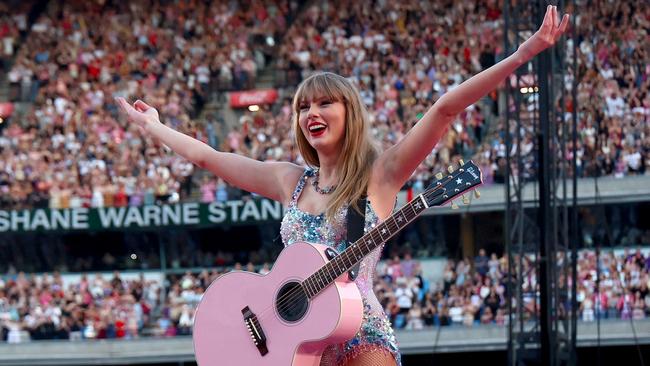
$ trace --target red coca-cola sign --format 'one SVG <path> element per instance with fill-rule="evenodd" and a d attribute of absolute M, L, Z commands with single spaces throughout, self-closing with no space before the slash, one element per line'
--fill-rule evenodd
<path fill-rule="evenodd" d="M 243 108 L 247 107 L 251 105 L 257 105 L 270 104 L 274 102 L 278 97 L 278 93 L 276 89 L 262 89 L 258 90 L 254 90 L 238 92 L 230 92 L 230 106 L 234 108 Z"/>
<path fill-rule="evenodd" d="M 12 114 L 14 110 L 14 106 L 13 103 L 0 103 L 0 117 L 5 118 L 10 117 Z"/>

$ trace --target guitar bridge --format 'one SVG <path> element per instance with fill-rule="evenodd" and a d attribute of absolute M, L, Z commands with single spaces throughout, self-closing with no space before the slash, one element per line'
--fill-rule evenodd
<path fill-rule="evenodd" d="M 247 328 L 251 336 L 253 342 L 262 356 L 266 355 L 268 353 L 268 349 L 266 343 L 266 337 L 261 326 L 258 321 L 256 315 L 252 312 L 248 306 L 242 309 L 243 318 Z"/>

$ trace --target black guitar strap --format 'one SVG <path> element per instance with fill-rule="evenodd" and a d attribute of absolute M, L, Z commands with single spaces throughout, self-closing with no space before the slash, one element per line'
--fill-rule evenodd
<path fill-rule="evenodd" d="M 348 245 L 355 242 L 363 235 L 365 223 L 366 201 L 367 201 L 366 196 L 362 196 L 357 202 L 359 208 L 363 214 L 363 216 L 350 206 L 347 212 L 347 239 Z M 351 281 L 355 280 L 358 274 L 359 266 L 358 262 L 348 273 L 349 278 Z"/>

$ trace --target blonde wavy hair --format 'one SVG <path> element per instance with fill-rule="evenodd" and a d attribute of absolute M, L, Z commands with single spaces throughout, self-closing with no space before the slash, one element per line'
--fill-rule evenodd
<path fill-rule="evenodd" d="M 320 164 L 316 150 L 310 145 L 299 126 L 300 110 L 300 104 L 304 101 L 309 101 L 324 97 L 341 102 L 345 105 L 345 122 L 341 159 L 336 169 L 338 181 L 326 209 L 326 218 L 329 222 L 341 208 L 348 204 L 354 209 L 361 213 L 356 201 L 366 193 L 371 173 L 371 168 L 379 153 L 378 147 L 370 135 L 370 125 L 367 111 L 362 101 L 358 90 L 349 80 L 339 75 L 329 72 L 320 72 L 310 76 L 299 85 L 293 100 L 293 119 L 292 123 L 297 146 L 304 160 L 310 167 L 319 168 Z"/>

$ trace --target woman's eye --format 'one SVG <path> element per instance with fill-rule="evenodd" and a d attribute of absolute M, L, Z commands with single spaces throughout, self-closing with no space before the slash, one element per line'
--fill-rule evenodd
<path fill-rule="evenodd" d="M 328 105 L 332 103 L 332 102 L 328 100 L 325 100 L 321 102 L 321 105 Z"/>

